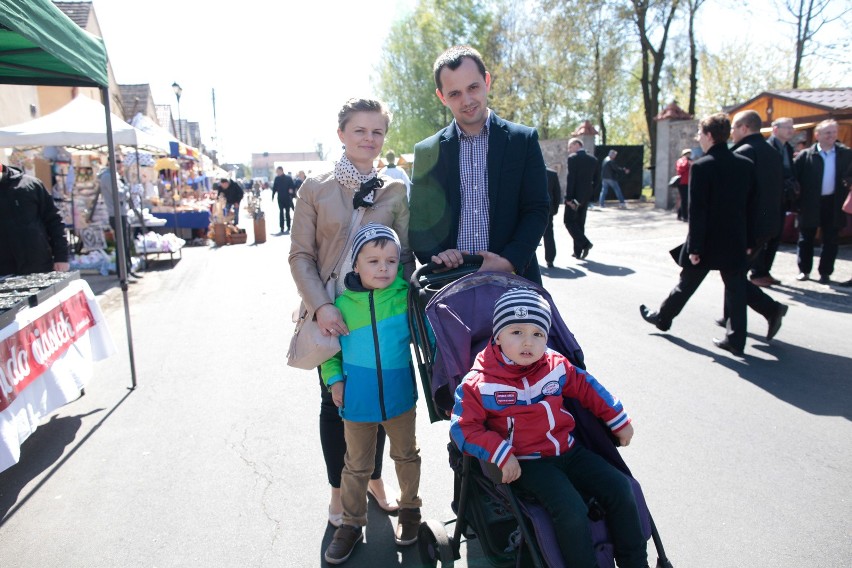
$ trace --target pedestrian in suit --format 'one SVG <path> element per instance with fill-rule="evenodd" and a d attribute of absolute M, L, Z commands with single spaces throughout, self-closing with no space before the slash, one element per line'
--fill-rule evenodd
<path fill-rule="evenodd" d="M 746 271 L 748 254 L 754 245 L 754 213 L 756 194 L 754 187 L 754 165 L 749 159 L 731 152 L 726 145 L 732 127 L 726 114 L 718 113 L 700 120 L 697 139 L 705 155 L 693 162 L 690 174 L 689 199 L 689 232 L 685 243 L 678 252 L 678 259 L 681 270 L 679 282 L 664 301 L 657 312 L 652 312 L 644 305 L 639 306 L 642 317 L 662 331 L 667 331 L 676 317 L 710 271 L 719 270 L 725 285 L 725 304 L 728 308 L 729 321 L 725 339 L 713 339 L 716 346 L 742 357 L 745 344 L 747 324 L 746 287 Z"/>
<path fill-rule="evenodd" d="M 780 284 L 782 282 L 771 275 L 771 269 L 780 243 L 786 217 L 788 211 L 794 211 L 799 192 L 799 186 L 793 170 L 794 152 L 790 142 L 795 132 L 792 118 L 782 117 L 772 122 L 772 135 L 766 140 L 779 154 L 782 159 L 782 172 L 783 178 L 782 201 L 779 213 L 779 221 L 781 228 L 778 234 L 770 239 L 756 257 L 753 263 L 750 278 L 751 282 L 758 286 L 765 287 Z"/>
<path fill-rule="evenodd" d="M 545 260 L 548 268 L 553 268 L 556 254 L 556 248 L 553 229 L 553 218 L 558 212 L 559 206 L 562 200 L 561 188 L 557 172 L 550 168 L 546 168 L 548 194 L 550 198 L 550 216 L 543 236 L 545 252 Z"/>
<path fill-rule="evenodd" d="M 796 280 L 807 281 L 813 266 L 814 242 L 818 227 L 822 232 L 822 249 L 818 268 L 820 284 L 829 284 L 838 250 L 838 232 L 845 224 L 845 215 L 841 209 L 852 180 L 852 150 L 837 142 L 838 126 L 835 120 L 825 120 L 815 127 L 816 143 L 799 154 L 795 159 L 794 168 L 801 187 L 799 221 L 800 232 L 797 259 L 799 272 Z"/>
<path fill-rule="evenodd" d="M 756 244 L 750 261 L 753 268 L 756 259 L 762 258 L 766 245 L 771 239 L 779 236 L 782 229 L 780 214 L 783 197 L 783 171 L 781 155 L 766 141 L 760 133 L 762 122 L 760 115 L 756 111 L 748 110 L 736 114 L 733 118 L 731 136 L 734 143 L 731 151 L 748 158 L 754 163 L 756 200 L 755 237 Z M 757 286 L 751 279 L 746 285 L 747 305 L 766 318 L 768 323 L 767 340 L 771 340 L 777 333 L 788 307 L 774 300 Z M 722 321 L 717 322 L 724 327 L 727 319 L 727 306 L 725 306 L 725 314 Z"/>
<path fill-rule="evenodd" d="M 291 227 L 291 211 L 293 208 L 293 200 L 297 188 L 292 177 L 284 172 L 283 167 L 280 166 L 276 168 L 276 176 L 273 182 L 271 198 L 274 199 L 277 192 L 279 211 L 279 227 L 281 233 L 289 232 Z"/>
<path fill-rule="evenodd" d="M 462 263 L 462 253 L 483 255 L 482 270 L 514 272 L 540 285 L 541 278 L 535 252 L 547 225 L 549 205 L 544 161 L 535 129 L 501 119 L 486 105 L 492 79 L 479 53 L 469 46 L 456 46 L 440 54 L 433 67 L 437 98 L 453 112 L 454 120 L 450 125 L 416 145 L 410 203 L 409 241 L 412 249 L 421 263 L 433 262 L 453 269 Z"/>
<path fill-rule="evenodd" d="M 568 169 L 565 199 L 566 206 L 564 216 L 564 223 L 574 242 L 574 258 L 585 259 L 593 245 L 586 236 L 585 231 L 586 214 L 591 200 L 601 191 L 601 173 L 597 158 L 585 152 L 582 141 L 577 138 L 571 138 L 568 143 Z"/>

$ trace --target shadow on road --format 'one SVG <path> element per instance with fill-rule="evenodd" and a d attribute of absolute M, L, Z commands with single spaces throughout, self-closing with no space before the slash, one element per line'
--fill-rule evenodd
<path fill-rule="evenodd" d="M 849 314 L 852 313 L 852 288 L 825 287 L 826 291 L 815 290 L 811 288 L 807 289 L 789 286 L 780 285 L 771 287 L 770 290 L 786 295 L 792 300 L 799 302 L 809 307 Z"/>
<path fill-rule="evenodd" d="M 586 277 L 587 275 L 584 271 L 569 267 L 567 268 L 562 268 L 557 266 L 552 268 L 548 268 L 544 266 L 540 266 L 541 274 L 550 278 L 559 279 L 572 279 Z"/>
<path fill-rule="evenodd" d="M 591 260 L 584 260 L 585 264 L 584 267 L 590 272 L 606 276 L 625 276 L 636 273 L 632 269 L 621 266 L 608 265 Z"/>
<path fill-rule="evenodd" d="M 417 544 L 402 547 L 396 545 L 394 538 L 396 520 L 380 511 L 378 507 L 370 502 L 368 513 L 368 524 L 364 532 L 364 540 L 358 544 L 346 564 L 350 568 L 369 568 L 391 566 L 421 566 Z M 320 546 L 318 565 L 329 566 L 324 559 L 324 552 L 331 542 L 335 531 L 334 527 L 329 524 Z"/>
<path fill-rule="evenodd" d="M 775 339 L 771 344 L 761 343 L 747 345 L 744 359 L 737 359 L 718 349 L 700 347 L 681 338 L 665 334 L 653 334 L 666 339 L 672 343 L 689 351 L 712 358 L 715 362 L 736 372 L 739 376 L 776 397 L 811 414 L 823 416 L 839 416 L 848 420 L 852 419 L 852 383 L 847 372 L 852 366 L 852 358 L 816 351 L 797 345 L 782 342 Z M 753 349 L 774 359 L 757 358 L 748 354 Z M 757 337 L 749 333 L 752 339 Z"/>
<path fill-rule="evenodd" d="M 106 409 L 95 409 L 85 414 L 58 418 L 54 415 L 49 422 L 40 426 L 22 445 L 20 462 L 0 473 L 0 528 L 36 494 L 47 482 L 89 439 L 134 391 L 130 389 L 107 414 L 103 416 L 79 442 L 66 453 L 65 448 L 73 443 L 85 417 L 101 412 Z M 23 499 L 18 500 L 19 494 L 35 478 L 48 469 L 46 474 L 26 495 Z"/>

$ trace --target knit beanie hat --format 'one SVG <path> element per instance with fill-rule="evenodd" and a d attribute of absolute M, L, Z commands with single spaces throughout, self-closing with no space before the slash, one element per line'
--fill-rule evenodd
<path fill-rule="evenodd" d="M 392 241 L 401 253 L 401 244 L 399 239 L 394 230 L 384 225 L 377 223 L 368 223 L 360 228 L 356 233 L 353 239 L 351 261 L 354 266 L 358 255 L 363 246 L 369 242 L 383 238 Z"/>
<path fill-rule="evenodd" d="M 506 327 L 512 324 L 523 323 L 535 324 L 547 334 L 551 324 L 551 313 L 549 304 L 539 293 L 527 288 L 513 288 L 502 294 L 495 304 L 493 318 L 493 336 L 496 337 Z"/>

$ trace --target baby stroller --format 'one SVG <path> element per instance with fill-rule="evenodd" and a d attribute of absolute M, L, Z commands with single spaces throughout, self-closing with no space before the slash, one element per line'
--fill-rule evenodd
<path fill-rule="evenodd" d="M 562 353 L 576 366 L 585 368 L 582 349 L 562 319 L 549 293 L 526 279 L 507 273 L 477 272 L 481 257 L 466 256 L 464 264 L 455 270 L 437 273 L 431 264 L 422 267 L 412 276 L 409 294 L 409 317 L 419 372 L 431 421 L 449 420 L 456 388 L 470 368 L 477 353 L 485 347 L 491 336 L 491 316 L 496 299 L 509 288 L 524 287 L 534 289 L 550 303 L 552 315 L 548 346 Z M 458 517 L 446 523 L 428 519 L 421 524 L 418 541 L 420 557 L 425 566 L 451 566 L 459 558 L 462 539 L 478 538 L 489 561 L 499 567 L 529 566 L 558 568 L 565 567 L 549 515 L 541 504 L 518 497 L 514 489 L 501 482 L 501 473 L 497 466 L 464 455 L 451 440 L 448 445 L 450 465 L 454 471 L 454 510 Z M 616 449 L 611 431 L 596 417 L 575 401 L 569 399 L 565 405 L 577 421 L 574 435 L 578 442 L 601 455 L 631 479 L 646 538 L 653 538 L 658 555 L 657 568 L 671 568 L 640 488 Z M 590 499 L 589 517 L 599 568 L 614 567 L 613 547 L 608 538 L 603 509 Z M 448 535 L 446 526 L 455 521 L 453 536 Z M 475 535 L 467 534 L 470 527 Z"/>

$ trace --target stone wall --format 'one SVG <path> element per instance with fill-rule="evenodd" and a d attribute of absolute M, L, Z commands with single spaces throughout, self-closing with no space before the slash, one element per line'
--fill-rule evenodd
<path fill-rule="evenodd" d="M 694 139 L 698 124 L 697 120 L 691 119 L 689 120 L 659 120 L 656 125 L 657 129 L 657 149 L 654 175 L 655 205 L 659 208 L 670 209 L 675 205 L 674 196 L 677 190 L 673 192 L 668 189 L 668 181 L 676 174 L 675 164 L 684 148 L 697 148 L 698 144 Z"/>

